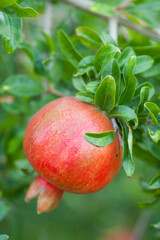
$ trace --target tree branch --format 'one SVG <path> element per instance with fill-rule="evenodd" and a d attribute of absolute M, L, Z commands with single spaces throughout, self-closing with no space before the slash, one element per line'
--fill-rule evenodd
<path fill-rule="evenodd" d="M 133 30 L 134 31 L 139 33 L 143 35 L 153 39 L 157 41 L 160 41 L 160 32 L 154 29 L 146 28 L 148 27 L 143 27 L 135 23 L 127 18 L 121 14 L 120 14 L 117 12 L 115 17 L 117 18 L 118 24 L 122 25 Z M 89 13 L 99 17 L 103 19 L 107 21 L 110 19 L 108 17 L 99 13 L 94 12 L 90 10 L 90 8 L 93 4 L 93 2 L 89 0 L 60 0 L 58 1 L 63 2 L 71 5 Z"/>

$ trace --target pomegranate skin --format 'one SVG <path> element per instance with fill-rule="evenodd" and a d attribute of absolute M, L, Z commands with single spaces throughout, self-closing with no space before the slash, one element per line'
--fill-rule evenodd
<path fill-rule="evenodd" d="M 39 175 L 58 188 L 64 191 L 81 194 L 90 193 L 95 192 L 105 187 L 116 175 L 120 169 L 122 158 L 122 149 L 117 134 L 116 134 L 113 142 L 107 146 L 103 147 L 98 147 L 94 146 L 85 140 L 84 134 L 88 132 L 93 133 L 99 133 L 108 131 L 113 129 L 111 121 L 106 115 L 97 109 L 94 105 L 82 102 L 73 97 L 63 97 L 51 102 L 38 111 L 33 117 L 29 123 L 26 129 L 23 146 L 25 155 L 29 162 Z"/>

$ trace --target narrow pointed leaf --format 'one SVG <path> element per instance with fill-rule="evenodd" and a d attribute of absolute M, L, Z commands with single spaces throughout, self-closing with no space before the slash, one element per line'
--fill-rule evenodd
<path fill-rule="evenodd" d="M 78 64 L 82 57 L 81 56 L 76 50 L 73 45 L 71 41 L 65 33 L 61 30 L 59 30 L 58 33 L 58 41 L 61 49 L 63 53 L 73 65 L 76 69 L 78 65 Z"/>
<path fill-rule="evenodd" d="M 94 100 L 95 104 L 98 106 L 103 110 L 104 110 L 108 112 L 112 110 L 115 104 L 115 101 L 116 87 L 114 78 L 112 76 L 108 76 L 104 78 L 97 89 Z"/>
<path fill-rule="evenodd" d="M 98 73 L 99 72 L 112 60 L 112 58 L 118 53 L 120 53 L 120 49 L 117 47 L 111 44 L 110 44 L 102 46 L 98 51 L 97 51 L 94 62 L 94 65 Z"/>
<path fill-rule="evenodd" d="M 150 181 L 149 186 L 151 189 L 159 189 L 160 187 L 160 173 L 159 173 Z"/>
<path fill-rule="evenodd" d="M 127 123 L 128 122 L 132 120 L 134 121 L 135 125 L 136 128 L 138 124 L 138 119 L 136 114 L 133 109 L 132 109 L 127 106 L 123 105 L 118 105 L 120 106 L 115 106 L 114 108 L 108 115 L 109 118 L 119 118 L 123 120 L 123 121 Z"/>
<path fill-rule="evenodd" d="M 150 102 L 146 102 L 144 105 L 145 107 L 149 112 L 152 119 L 155 124 L 158 124 L 158 121 L 156 117 L 157 117 L 160 112 L 160 110 L 158 106 L 154 103 Z"/>
<path fill-rule="evenodd" d="M 101 80 L 103 80 L 107 75 L 111 75 L 115 80 L 116 86 L 116 93 L 115 102 L 118 103 L 120 95 L 120 77 L 121 77 L 120 73 L 120 69 L 118 63 L 119 62 L 115 59 L 112 60 L 112 61 L 105 66 L 101 73 Z"/>
<path fill-rule="evenodd" d="M 84 135 L 86 140 L 90 143 L 95 146 L 102 147 L 104 147 L 110 144 L 114 141 L 115 131 L 113 130 L 111 131 L 100 133 L 85 133 L 85 135 Z"/>
<path fill-rule="evenodd" d="M 133 97 L 134 96 L 137 82 L 137 80 L 133 73 L 133 70 L 136 62 L 136 58 L 137 57 L 133 56 L 131 57 L 130 57 L 128 62 L 125 64 L 123 72 L 124 81 L 125 87 L 120 99 L 120 104 L 127 104 Z"/>

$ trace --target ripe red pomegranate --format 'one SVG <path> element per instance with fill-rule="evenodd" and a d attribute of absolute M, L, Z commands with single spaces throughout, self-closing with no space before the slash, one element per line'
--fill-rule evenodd
<path fill-rule="evenodd" d="M 103 188 L 115 177 L 121 166 L 122 150 L 117 134 L 116 134 L 113 142 L 107 146 L 103 147 L 98 147 L 94 146 L 85 140 L 84 134 L 88 132 L 95 133 L 105 132 L 113 129 L 111 121 L 104 113 L 97 109 L 94 105 L 82 102 L 73 97 L 63 97 L 51 102 L 38 111 L 33 117 L 29 123 L 26 130 L 24 140 L 24 152 L 27 159 L 39 175 L 40 176 L 32 184 L 26 196 L 26 201 L 28 201 L 32 198 L 38 196 L 38 212 L 49 211 L 55 208 L 58 204 L 62 196 L 64 191 L 80 194 L 90 193 L 95 192 Z"/>

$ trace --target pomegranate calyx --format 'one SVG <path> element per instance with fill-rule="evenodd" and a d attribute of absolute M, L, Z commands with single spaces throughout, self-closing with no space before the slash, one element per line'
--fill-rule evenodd
<path fill-rule="evenodd" d="M 49 212 L 55 209 L 59 204 L 63 195 L 64 191 L 59 189 L 53 185 L 48 182 L 44 179 L 42 177 L 38 176 L 38 177 L 34 179 L 27 192 L 25 199 L 26 202 L 28 202 L 32 199 L 37 197 L 38 198 L 37 205 L 37 213 L 40 214 L 44 212 Z"/>

